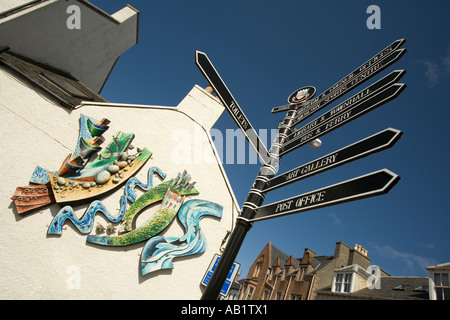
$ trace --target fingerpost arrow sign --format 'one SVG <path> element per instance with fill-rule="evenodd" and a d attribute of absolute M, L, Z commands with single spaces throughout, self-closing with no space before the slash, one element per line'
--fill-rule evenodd
<path fill-rule="evenodd" d="M 300 166 L 276 177 L 280 162 L 282 156 L 363 115 L 399 96 L 406 86 L 397 82 L 404 74 L 405 70 L 396 70 L 297 130 L 294 127 L 302 121 L 399 60 L 406 51 L 400 47 L 406 42 L 403 38 L 394 42 L 314 99 L 315 87 L 309 86 L 300 88 L 292 93 L 288 99 L 289 105 L 273 108 L 272 113 L 287 111 L 283 120 L 278 123 L 277 135 L 268 152 L 255 131 L 215 69 L 206 54 L 196 51 L 195 56 L 197 65 L 231 116 L 260 157 L 263 163 L 244 202 L 234 227 L 218 265 L 202 295 L 202 300 L 216 300 L 248 231 L 250 230 L 254 222 L 297 213 L 384 194 L 390 191 L 399 181 L 400 177 L 387 169 L 376 171 L 362 176 L 267 205 L 263 205 L 266 193 L 275 189 L 361 158 L 391 147 L 399 140 L 403 133 L 398 130 L 390 128 Z"/>
<path fill-rule="evenodd" d="M 314 175 L 362 158 L 383 150 L 390 148 L 400 139 L 403 134 L 404 133 L 396 129 L 388 128 L 376 134 L 366 138 L 346 147 L 331 153 L 313 161 L 307 163 L 273 178 L 268 181 L 268 185 L 264 192 L 270 191 L 301 180 Z"/>
<path fill-rule="evenodd" d="M 195 53 L 195 58 L 196 64 L 216 93 L 220 100 L 232 117 L 235 122 L 241 130 L 248 141 L 260 158 L 263 163 L 266 163 L 268 156 L 268 151 L 242 110 L 237 103 L 206 54 L 197 50 Z"/>
<path fill-rule="evenodd" d="M 280 155 L 283 155 L 321 136 L 366 113 L 397 97 L 407 86 L 404 84 L 392 84 L 392 85 L 370 98 L 349 108 L 344 108 L 330 116 L 325 116 L 326 121 L 319 121 L 323 116 L 315 120 L 319 124 L 314 126 L 302 134 L 297 135 L 296 132 L 292 134 L 288 140 L 283 146 Z M 329 112 L 331 115 L 334 109 Z"/>
<path fill-rule="evenodd" d="M 405 70 L 396 70 L 391 73 L 367 88 L 361 91 L 337 106 L 332 109 L 318 118 L 310 122 L 294 132 L 294 133 L 287 137 L 287 142 L 294 139 L 300 135 L 304 133 L 312 130 L 328 120 L 333 117 L 336 117 L 352 107 L 354 107 L 372 97 L 376 94 L 380 93 L 385 91 L 389 85 L 393 84 L 400 80 L 406 72 Z"/>
<path fill-rule="evenodd" d="M 383 169 L 354 179 L 343 182 L 281 201 L 257 208 L 255 217 L 250 221 L 258 221 L 287 215 L 338 204 L 387 193 L 401 178 L 387 169 Z"/>
<path fill-rule="evenodd" d="M 406 49 L 399 49 L 406 41 L 405 39 L 401 39 L 394 42 L 342 79 L 321 94 L 316 98 L 308 102 L 304 102 L 273 108 L 272 113 L 295 109 L 301 106 L 305 107 L 303 112 L 300 113 L 297 123 L 306 117 L 311 115 L 335 100 L 350 90 L 355 88 L 360 84 L 369 79 L 387 67 L 400 59 L 406 51 Z"/>

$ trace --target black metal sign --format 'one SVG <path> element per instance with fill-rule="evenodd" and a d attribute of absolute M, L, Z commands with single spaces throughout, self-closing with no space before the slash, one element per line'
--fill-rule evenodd
<path fill-rule="evenodd" d="M 407 71 L 401 70 L 396 70 L 370 86 L 356 94 L 320 117 L 303 126 L 303 127 L 295 131 L 294 133 L 287 137 L 287 141 L 294 139 L 300 135 L 306 132 L 318 127 L 322 123 L 323 123 L 331 118 L 340 114 L 349 108 L 361 103 L 369 98 L 374 96 L 375 93 L 379 93 L 381 90 L 386 88 L 391 84 L 395 83 L 401 79 L 406 72 Z"/>
<path fill-rule="evenodd" d="M 196 51 L 196 63 L 226 108 L 264 162 L 247 196 L 217 268 L 203 294 L 202 299 L 217 299 L 227 275 L 249 230 L 255 221 L 264 220 L 383 194 L 387 192 L 400 180 L 399 176 L 385 169 L 267 205 L 263 204 L 267 192 L 310 176 L 391 147 L 403 135 L 399 130 L 388 129 L 275 177 L 281 156 L 333 130 L 397 97 L 407 85 L 396 83 L 406 73 L 402 70 L 395 71 L 296 131 L 293 130 L 296 125 L 397 61 L 407 50 L 399 48 L 405 43 L 404 38 L 394 42 L 313 100 L 308 100 L 315 92 L 314 87 L 304 87 L 294 92 L 289 99 L 289 105 L 274 108 L 272 112 L 288 111 L 283 121 L 279 123 L 277 136 L 268 153 L 251 125 L 205 54 Z"/>
<path fill-rule="evenodd" d="M 273 178 L 269 180 L 268 185 L 263 191 L 267 192 L 298 181 L 314 175 L 351 162 L 392 147 L 401 137 L 403 133 L 397 129 L 389 128 L 376 134 L 366 138 L 346 147 L 331 153 L 313 161 L 307 163 Z"/>
<path fill-rule="evenodd" d="M 405 39 L 401 39 L 394 42 L 342 79 L 314 99 L 304 103 L 292 104 L 285 106 L 277 107 L 273 108 L 272 113 L 290 110 L 297 108 L 302 107 L 302 111 L 298 113 L 297 117 L 294 122 L 294 126 L 304 119 L 318 111 L 332 102 L 344 94 L 358 86 L 360 84 L 369 79 L 395 62 L 399 60 L 406 51 L 406 49 L 399 49 L 406 41 Z"/>
<path fill-rule="evenodd" d="M 321 208 L 327 206 L 343 203 L 387 193 L 401 178 L 387 169 L 383 169 L 360 177 L 310 192 L 291 198 L 260 207 L 256 210 L 256 214 L 251 221 L 258 221 L 301 212 L 309 210 Z"/>
<path fill-rule="evenodd" d="M 401 84 L 395 83 L 380 91 L 376 94 L 360 103 L 354 104 L 356 105 L 349 104 L 349 107 L 341 107 L 339 106 L 329 111 L 326 115 L 319 118 L 312 122 L 315 125 L 309 126 L 307 131 L 302 128 L 299 130 L 300 134 L 296 132 L 291 135 L 289 140 L 283 145 L 280 155 L 283 155 L 317 138 L 370 111 L 371 111 L 389 101 L 394 99 L 406 88 L 406 84 Z"/>
<path fill-rule="evenodd" d="M 220 100 L 232 117 L 235 122 L 241 130 L 248 141 L 260 158 L 263 163 L 266 163 L 268 156 L 268 151 L 242 110 L 239 106 L 209 59 L 205 53 L 196 50 L 195 57 L 196 64 L 216 93 Z"/>

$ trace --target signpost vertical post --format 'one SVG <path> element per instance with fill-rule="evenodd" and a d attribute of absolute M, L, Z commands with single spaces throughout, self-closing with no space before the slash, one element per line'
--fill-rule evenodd
<path fill-rule="evenodd" d="M 278 169 L 280 159 L 279 154 L 286 139 L 292 132 L 292 123 L 297 113 L 297 109 L 287 111 L 285 118 L 279 125 L 276 138 L 269 151 L 267 161 L 262 166 L 242 207 L 241 213 L 237 219 L 236 225 L 232 233 L 217 267 L 202 295 L 202 300 L 214 300 L 218 298 L 220 291 L 228 273 L 234 262 L 241 247 L 247 233 L 252 227 L 251 219 L 253 219 L 256 213 L 256 209 L 262 205 L 265 197 L 265 189 L 269 180 L 275 175 Z"/>

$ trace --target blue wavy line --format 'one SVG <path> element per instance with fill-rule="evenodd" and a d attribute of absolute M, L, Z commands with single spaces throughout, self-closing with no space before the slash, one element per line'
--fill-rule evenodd
<path fill-rule="evenodd" d="M 207 246 L 206 239 L 199 225 L 201 219 L 205 216 L 212 216 L 222 218 L 223 207 L 215 203 L 204 200 L 189 200 L 179 209 L 178 218 L 185 228 L 185 234 L 179 238 L 173 237 L 167 237 L 159 236 L 151 238 L 145 245 L 142 251 L 141 258 L 141 273 L 144 275 L 157 270 L 166 269 L 173 269 L 173 265 L 172 260 L 176 257 L 199 254 L 205 251 Z"/>
<path fill-rule="evenodd" d="M 134 190 L 135 190 L 136 187 L 139 187 L 145 191 L 146 191 L 150 190 L 153 186 L 153 174 L 156 173 L 164 180 L 166 176 L 166 175 L 160 168 L 156 167 L 151 167 L 148 171 L 147 184 L 144 184 L 139 181 L 136 177 L 131 177 L 127 182 L 125 188 L 125 193 L 127 197 L 128 200 L 132 203 L 136 201 L 137 196 Z"/>
<path fill-rule="evenodd" d="M 67 206 L 60 210 L 53 220 L 48 230 L 48 234 L 62 234 L 63 226 L 66 220 L 69 219 L 76 226 L 78 230 L 84 234 L 88 234 L 92 231 L 95 217 L 98 212 L 102 212 L 111 222 L 116 223 L 120 222 L 123 218 L 127 209 L 127 199 L 132 202 L 134 202 L 136 198 L 135 188 L 139 187 L 146 191 L 147 191 L 153 187 L 153 174 L 157 173 L 164 179 L 166 175 L 162 170 L 157 167 L 151 167 L 148 171 L 148 179 L 147 184 L 141 183 L 137 178 L 133 177 L 127 181 L 125 189 L 125 195 L 121 196 L 120 205 L 120 210 L 117 216 L 112 216 L 101 202 L 97 200 L 91 203 L 83 215 L 81 219 L 77 218 L 72 207 L 71 206 Z"/>
<path fill-rule="evenodd" d="M 120 205 L 120 209 L 118 215 L 116 216 L 111 215 L 106 208 L 101 202 L 97 200 L 91 203 L 81 218 L 82 219 L 77 218 L 72 207 L 71 206 L 67 206 L 60 210 L 51 223 L 48 230 L 48 234 L 55 234 L 62 235 L 63 226 L 66 220 L 70 220 L 77 228 L 81 232 L 84 234 L 87 234 L 91 232 L 93 228 L 93 225 L 96 214 L 100 212 L 111 222 L 116 223 L 121 221 L 126 211 L 126 197 L 121 195 Z"/>

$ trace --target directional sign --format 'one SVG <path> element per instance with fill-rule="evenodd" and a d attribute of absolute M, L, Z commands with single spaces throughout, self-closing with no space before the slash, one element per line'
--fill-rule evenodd
<path fill-rule="evenodd" d="M 406 39 L 401 39 L 394 42 L 376 55 L 325 91 L 313 100 L 302 104 L 292 104 L 285 106 L 277 107 L 272 110 L 272 113 L 295 109 L 303 106 L 303 110 L 298 115 L 295 121 L 294 125 L 316 112 L 341 96 L 386 68 L 387 67 L 400 59 L 402 55 L 406 52 L 406 49 L 398 49 L 405 43 Z"/>
<path fill-rule="evenodd" d="M 301 212 L 324 207 L 374 196 L 387 193 L 400 180 L 399 176 L 386 169 L 384 169 L 369 174 L 317 190 L 313 191 L 294 197 L 257 208 L 255 217 L 250 221 L 258 221 Z"/>
<path fill-rule="evenodd" d="M 265 146 L 260 139 L 258 135 L 241 109 L 216 70 L 205 53 L 196 50 L 195 55 L 196 64 L 216 93 L 219 98 L 243 133 L 244 135 L 258 155 L 263 163 L 266 163 L 268 152 Z"/>
<path fill-rule="evenodd" d="M 315 160 L 307 163 L 273 178 L 268 181 L 268 185 L 263 191 L 267 192 L 298 181 L 314 175 L 370 155 L 383 150 L 390 148 L 400 139 L 403 134 L 402 132 L 396 129 L 389 128 L 376 134 L 366 138 L 346 147 Z"/>
<path fill-rule="evenodd" d="M 303 126 L 287 137 L 287 142 L 294 139 L 304 133 L 316 128 L 321 124 L 333 117 L 335 117 L 352 107 L 365 101 L 389 86 L 390 85 L 400 80 L 407 71 L 401 70 L 396 70 L 391 73 L 378 81 L 367 88 L 361 91 L 337 106 L 332 109 L 320 117 Z"/>
<path fill-rule="evenodd" d="M 387 193 L 398 183 L 401 177 L 386 169 L 381 170 L 267 205 L 263 205 L 265 193 L 272 190 L 369 155 L 393 146 L 402 134 L 399 130 L 388 129 L 275 177 L 273 168 L 278 169 L 281 156 L 339 127 L 397 97 L 407 85 L 396 82 L 406 73 L 402 70 L 395 71 L 301 128 L 297 130 L 293 129 L 296 125 L 397 61 L 407 50 L 400 48 L 406 40 L 401 39 L 394 42 L 313 100 L 307 100 L 312 94 L 313 87 L 304 87 L 294 92 L 288 99 L 289 105 L 274 108 L 271 112 L 291 111 L 286 113 L 283 121 L 279 122 L 277 138 L 272 145 L 268 160 L 261 168 L 251 188 L 238 218 L 243 223 L 238 223 L 232 233 L 223 254 L 223 258 L 217 267 L 202 295 L 202 299 L 217 299 L 228 272 L 237 255 L 247 233 L 250 229 L 253 222 L 325 207 Z M 231 114 L 243 115 L 221 79 L 205 54 L 196 52 L 197 64 Z M 268 163 L 276 164 L 269 168 Z M 234 120 L 239 124 L 239 118 Z"/>
<path fill-rule="evenodd" d="M 303 107 L 301 112 L 299 112 L 293 122 L 294 126 L 326 106 L 347 92 L 368 79 L 380 71 L 381 66 L 387 66 L 386 62 L 390 61 L 391 63 L 399 58 L 404 51 L 404 49 L 400 49 L 402 50 L 398 50 L 391 55 L 390 54 L 389 58 L 379 62 L 372 68 L 363 76 L 358 77 L 351 82 L 349 82 L 338 89 L 338 90 L 335 94 L 331 94 L 327 96 L 323 99 L 318 102 L 307 107 Z M 375 70 L 377 71 L 370 71 Z"/>
<path fill-rule="evenodd" d="M 319 124 L 310 128 L 305 132 L 299 135 L 295 135 L 283 145 L 280 155 L 283 155 L 339 127 L 348 122 L 353 120 L 366 113 L 397 97 L 402 92 L 406 86 L 405 84 L 401 84 L 395 83 L 377 93 L 371 98 L 348 108 L 342 109 L 334 115 L 328 118 L 326 122 L 321 122 L 320 118 L 316 120 Z"/>

